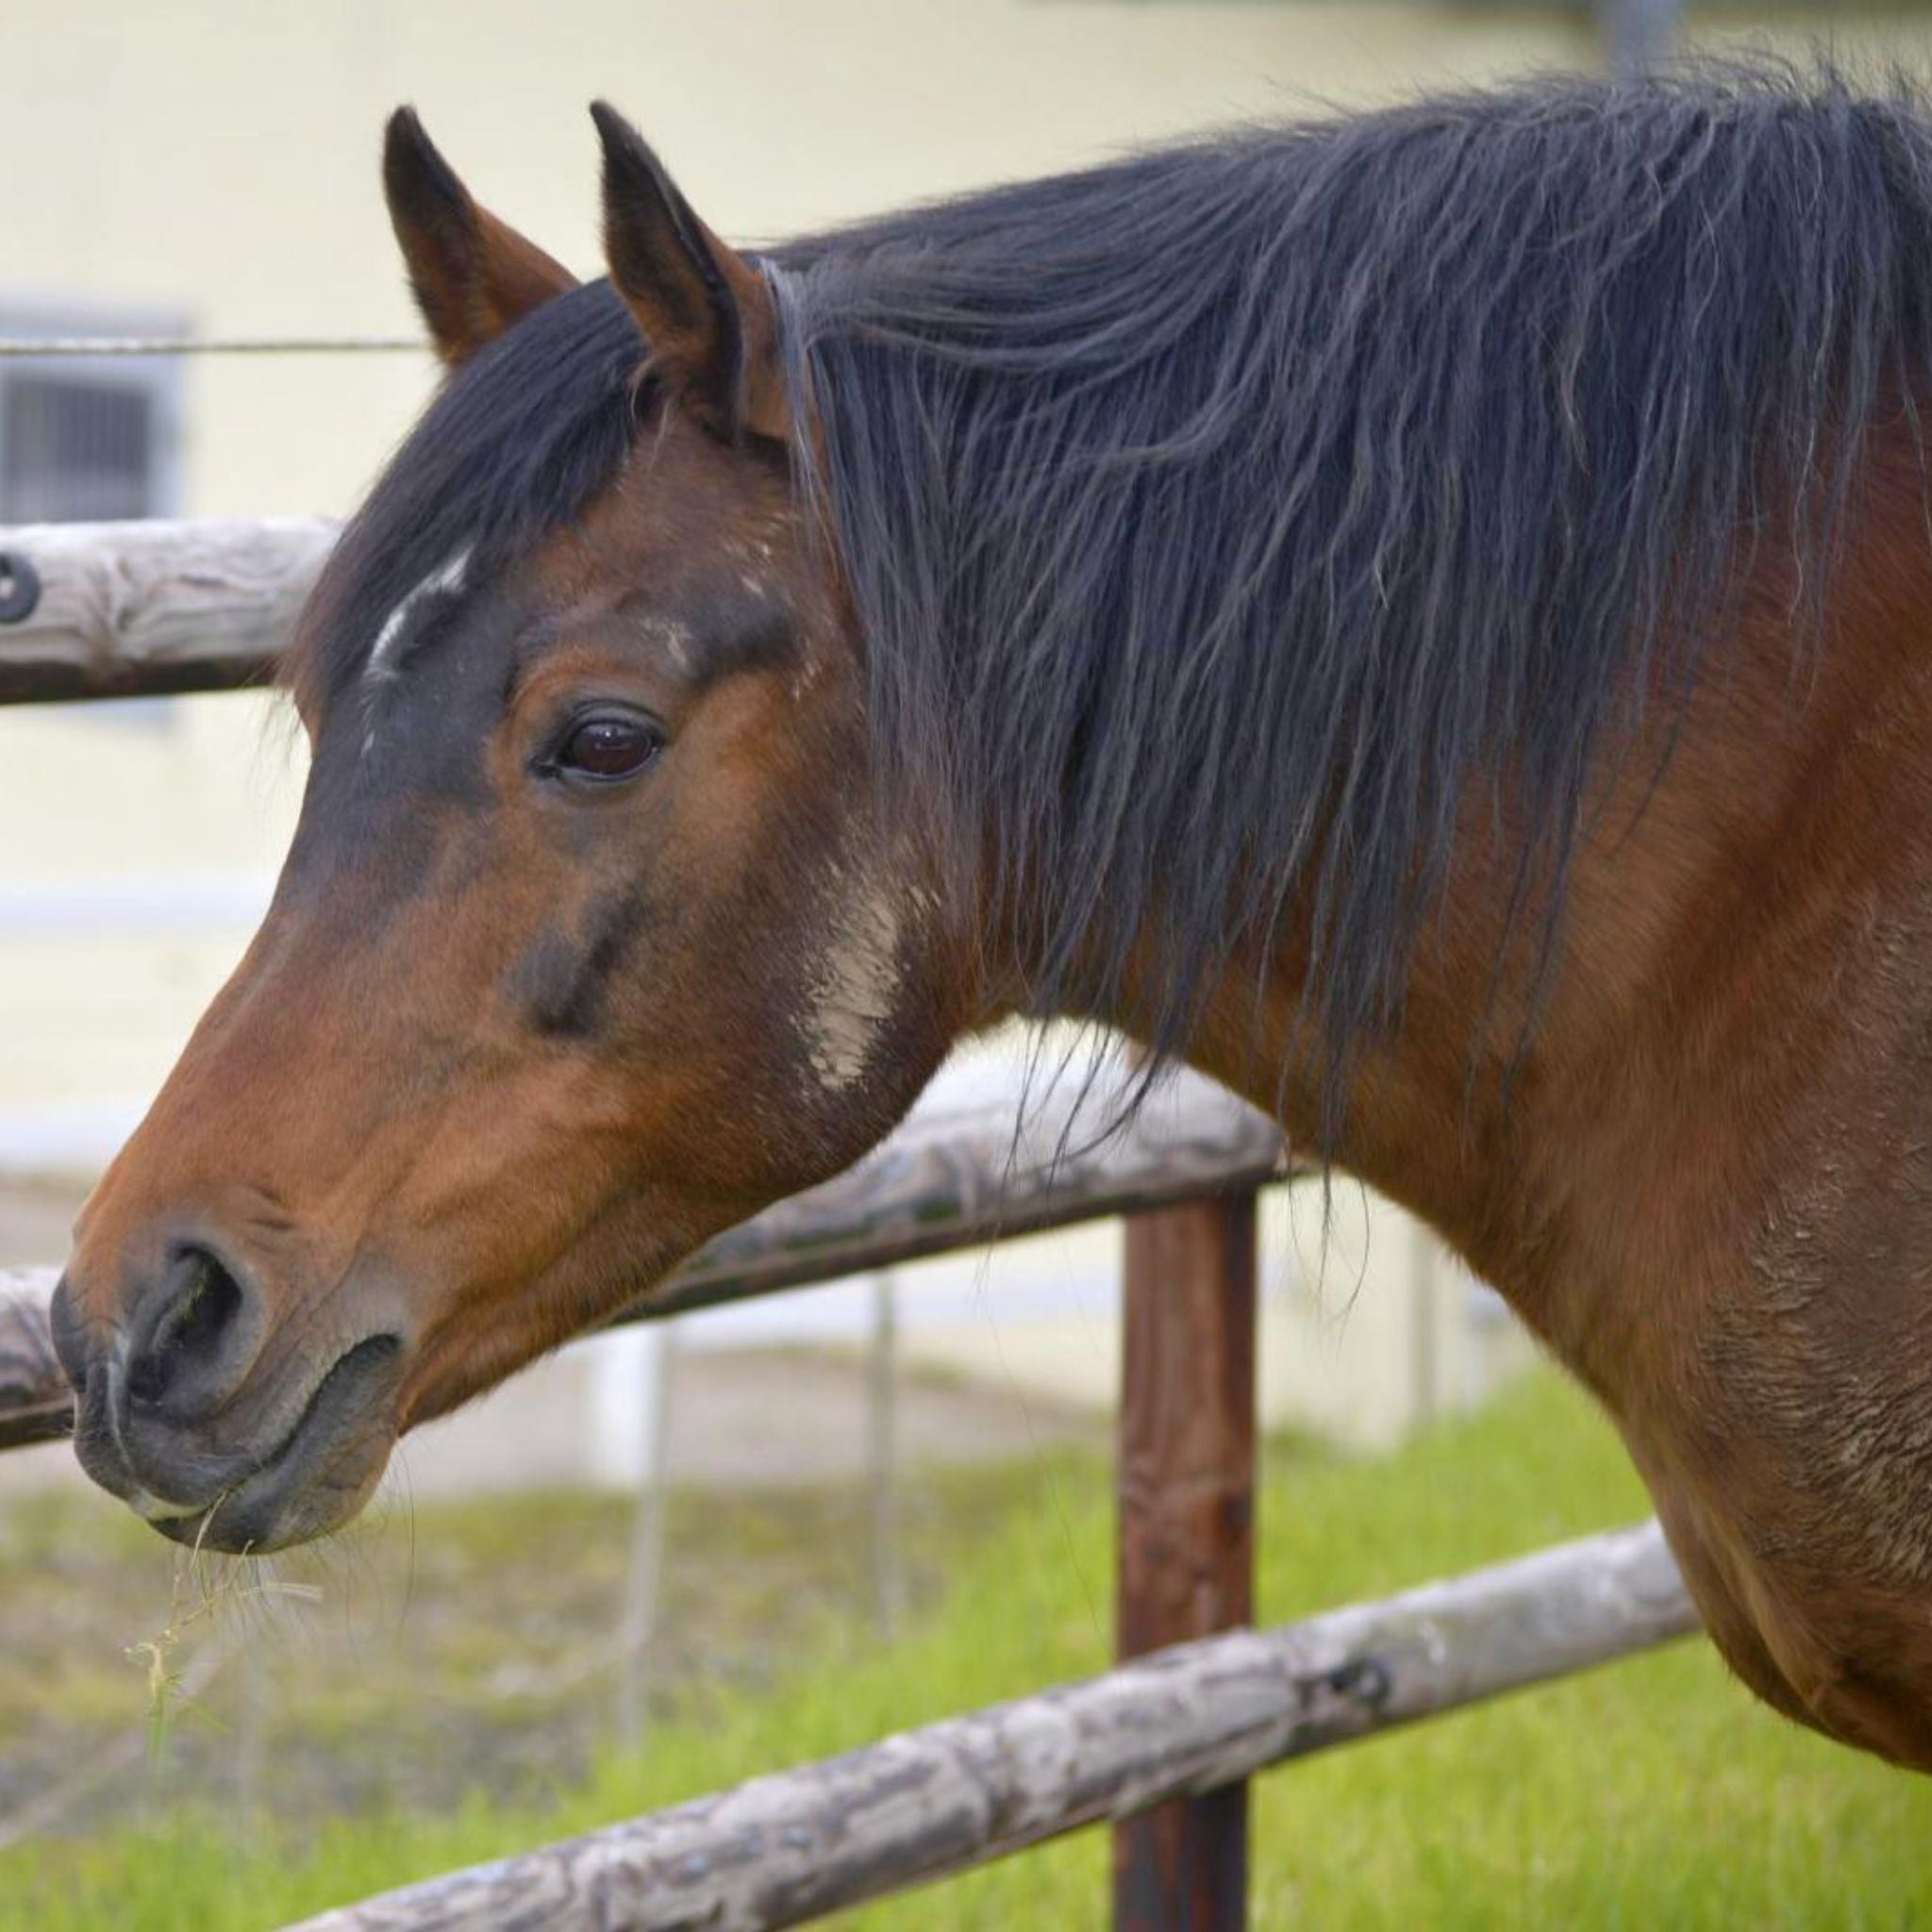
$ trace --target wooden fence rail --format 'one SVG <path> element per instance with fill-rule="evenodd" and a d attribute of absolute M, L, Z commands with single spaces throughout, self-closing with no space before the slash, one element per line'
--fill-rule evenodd
<path fill-rule="evenodd" d="M 416 1932 L 460 1925 L 541 1925 L 555 1932 L 780 1927 L 972 1867 L 1086 1824 L 1138 1812 L 1162 1800 L 1221 1790 L 1267 1766 L 1635 1652 L 1694 1629 L 1696 1621 L 1657 1528 L 1648 1524 L 1553 1548 L 1458 1578 L 1264 1631 L 1241 1631 L 1167 1649 L 1093 1678 L 901 1734 L 828 1760 L 755 1778 L 731 1790 L 512 1857 L 429 1880 L 305 1921 L 298 1932 Z"/>
<path fill-rule="evenodd" d="M 54 1351 L 47 1323 L 47 1303 L 55 1279 L 53 1270 L 0 1271 L 0 1451 L 68 1435 L 73 1429 L 74 1412 L 70 1391 Z"/>
<path fill-rule="evenodd" d="M 337 524 L 319 517 L 26 525 L 0 528 L 0 703 L 161 694 L 235 688 L 265 680 L 337 536 Z"/>

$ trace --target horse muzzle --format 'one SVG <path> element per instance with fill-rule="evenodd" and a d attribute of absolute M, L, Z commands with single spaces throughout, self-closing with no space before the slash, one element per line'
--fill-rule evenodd
<path fill-rule="evenodd" d="M 325 1533 L 356 1512 L 379 1479 L 396 1434 L 395 1401 L 406 1347 L 399 1328 L 381 1326 L 347 1344 L 266 1347 L 271 1327 L 262 1292 L 245 1273 L 205 1245 L 185 1241 L 168 1246 L 163 1265 L 130 1298 L 125 1321 L 108 1325 L 87 1320 L 72 1269 L 56 1292 L 50 1312 L 56 1348 L 77 1398 L 76 1455 L 86 1474 L 175 1541 L 224 1551 L 261 1553 Z"/>

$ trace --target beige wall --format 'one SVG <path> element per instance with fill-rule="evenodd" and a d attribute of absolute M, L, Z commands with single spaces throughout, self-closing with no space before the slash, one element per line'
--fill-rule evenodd
<path fill-rule="evenodd" d="M 1367 4 L 1107 4 L 1107 0 L 725 0 L 671 6 L 647 0 L 428 0 L 137 5 L 120 0 L 9 8 L 0 122 L 0 178 L 13 183 L 1 285 L 189 308 L 206 334 L 392 333 L 411 327 L 375 183 L 381 120 L 400 101 L 414 101 L 439 142 L 481 194 L 579 270 L 595 269 L 595 151 L 585 103 L 606 93 L 639 120 L 710 224 L 736 239 L 765 239 L 923 195 L 1070 165 L 1192 127 L 1294 110 L 1319 95 L 1356 101 L 1407 84 L 1492 74 L 1534 60 L 1588 58 L 1589 36 L 1539 11 Z M 195 365 L 188 397 L 188 508 L 244 514 L 342 508 L 363 484 L 423 395 L 427 372 L 414 358 Z"/>

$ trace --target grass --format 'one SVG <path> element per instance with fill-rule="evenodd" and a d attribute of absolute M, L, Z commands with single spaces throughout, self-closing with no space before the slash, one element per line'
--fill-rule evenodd
<path fill-rule="evenodd" d="M 1901 1926 L 1932 1924 L 1932 1786 L 1838 1749 L 1762 1712 L 1698 1641 L 1267 1774 L 1255 1788 L 1254 1925 Z M 251 1829 L 189 1809 L 85 1839 L 36 1842 L 0 1859 L 0 1920 L 46 1927 L 258 1927 L 418 1875 L 507 1852 L 1105 1665 L 1110 1588 L 1108 1470 L 1097 1458 L 1070 1455 L 994 1480 L 1003 1507 L 987 1515 L 982 1478 L 950 1480 L 959 1531 L 951 1577 L 898 1642 L 882 1646 L 854 1620 L 819 1619 L 783 1674 L 752 1688 L 688 1683 L 641 1751 L 599 1755 L 587 1776 L 538 1802 L 474 1796 L 440 1816 L 396 1808 L 304 1828 L 259 1821 Z M 1390 1461 L 1362 1465 L 1288 1444 L 1270 1449 L 1261 1511 L 1259 1614 L 1274 1621 L 1639 1516 L 1645 1501 L 1612 1437 L 1578 1395 L 1538 1375 L 1478 1418 L 1443 1426 Z M 1086 1927 L 1102 1924 L 1107 1845 L 1091 1832 L 842 1920 L 849 1929 Z M 782 1538 L 782 1504 L 759 1518 L 762 1535 Z M 425 1509 L 420 1539 L 441 1528 Z"/>

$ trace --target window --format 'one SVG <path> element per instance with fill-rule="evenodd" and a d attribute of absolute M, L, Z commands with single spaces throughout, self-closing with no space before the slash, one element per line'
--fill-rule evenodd
<path fill-rule="evenodd" d="M 0 358 L 0 523 L 103 520 L 170 515 L 175 509 L 178 367 L 166 357 Z M 186 332 L 182 316 L 80 307 L 55 307 L 0 298 L 0 338 L 33 340 L 99 336 L 177 336 Z"/>
<path fill-rule="evenodd" d="M 178 505 L 177 433 L 180 375 L 177 358 L 163 357 L 0 357 L 0 524 L 117 520 L 173 515 Z M 33 340 L 82 337 L 179 336 L 187 332 L 185 318 L 175 315 L 0 299 L 0 338 Z M 121 700 L 85 708 L 87 716 L 104 723 L 163 724 L 175 714 L 172 700 Z"/>
<path fill-rule="evenodd" d="M 0 520 L 10 523 L 137 518 L 153 513 L 155 499 L 156 398 L 139 387 L 42 375 L 38 363 L 29 370 L 9 374 L 0 393 Z"/>

